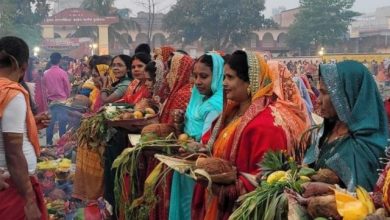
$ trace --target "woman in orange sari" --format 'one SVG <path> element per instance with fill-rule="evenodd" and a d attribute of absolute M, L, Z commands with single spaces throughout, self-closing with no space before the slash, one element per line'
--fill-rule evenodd
<path fill-rule="evenodd" d="M 298 144 L 299 134 L 309 127 L 309 120 L 305 105 L 294 82 L 286 67 L 275 61 L 268 65 L 261 54 L 252 52 L 236 51 L 225 66 L 225 74 L 224 87 L 227 100 L 227 104 L 221 116 L 214 124 L 213 129 L 204 135 L 203 140 L 212 151 L 211 163 L 217 157 L 233 164 L 237 170 L 235 183 L 227 185 L 213 183 L 212 192 L 208 191 L 202 185 L 197 184 L 194 194 L 192 208 L 192 219 L 227 219 L 231 213 L 236 199 L 241 195 L 254 189 L 255 185 L 254 176 L 260 172 L 257 165 L 268 150 L 287 150 L 291 155 L 295 155 L 294 147 Z"/>
<path fill-rule="evenodd" d="M 147 64 L 151 61 L 148 55 L 143 53 L 136 53 L 132 58 L 131 69 L 132 75 L 134 79 L 129 85 L 129 86 L 123 98 L 123 100 L 118 101 L 121 102 L 125 102 L 129 104 L 135 104 L 144 98 L 150 98 L 151 94 L 146 84 L 146 79 L 145 68 Z"/>

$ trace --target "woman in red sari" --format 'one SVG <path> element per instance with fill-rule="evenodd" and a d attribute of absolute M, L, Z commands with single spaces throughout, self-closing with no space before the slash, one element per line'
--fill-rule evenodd
<path fill-rule="evenodd" d="M 141 53 L 136 53 L 132 58 L 132 62 L 131 67 L 132 75 L 134 79 L 129 85 L 129 86 L 123 98 L 124 99 L 119 102 L 125 102 L 129 104 L 135 104 L 144 98 L 149 98 L 151 97 L 151 93 L 148 88 L 146 84 L 146 79 L 145 68 L 147 64 L 151 61 L 149 56 L 147 54 Z"/>
<path fill-rule="evenodd" d="M 258 164 L 266 152 L 270 150 L 286 150 L 294 156 L 294 146 L 298 141 L 297 134 L 308 128 L 309 121 L 305 106 L 293 81 L 291 76 L 286 67 L 276 62 L 272 63 L 271 69 L 259 53 L 236 51 L 225 66 L 225 74 L 224 87 L 227 100 L 227 104 L 221 116 L 214 124 L 213 129 L 204 135 L 203 140 L 212 151 L 212 158 L 209 158 L 210 162 L 218 158 L 231 162 L 236 167 L 237 175 L 235 183 L 229 185 L 213 184 L 211 193 L 198 183 L 195 189 L 192 206 L 192 219 L 227 219 L 231 213 L 236 199 L 241 195 L 254 189 L 255 185 L 254 176 L 259 173 Z"/>
<path fill-rule="evenodd" d="M 165 103 L 162 109 L 162 113 L 160 116 L 160 123 L 167 123 L 171 124 L 174 123 L 174 115 L 172 114 L 173 110 L 180 110 L 185 111 L 190 100 L 192 84 L 190 82 L 190 76 L 192 72 L 194 61 L 191 57 L 179 53 L 175 53 L 171 62 L 170 71 L 167 75 L 166 83 L 170 90 L 170 94 Z M 155 193 L 159 200 L 152 211 L 151 211 L 149 217 L 150 220 L 164 220 L 168 219 L 170 199 L 171 192 L 170 192 L 172 177 L 172 172 L 165 177 L 163 184 L 155 189 Z M 147 158 L 147 170 L 146 175 L 147 177 L 150 173 L 159 162 L 156 158 Z"/>
<path fill-rule="evenodd" d="M 187 107 L 189 100 L 191 96 L 191 91 L 192 85 L 190 82 L 190 76 L 194 62 L 190 56 L 181 54 L 176 52 L 172 58 L 170 70 L 166 77 L 166 83 L 170 91 L 170 94 L 167 99 L 164 105 L 160 118 L 160 123 L 173 123 L 173 118 L 172 111 L 176 109 L 185 111 Z"/>

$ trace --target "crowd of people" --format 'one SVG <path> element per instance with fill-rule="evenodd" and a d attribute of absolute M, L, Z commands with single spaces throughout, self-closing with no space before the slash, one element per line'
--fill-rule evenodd
<path fill-rule="evenodd" d="M 150 209 L 145 210 L 148 219 L 228 219 L 235 209 L 236 201 L 240 196 L 252 191 L 257 187 L 256 180 L 262 173 L 258 166 L 268 151 L 283 151 L 296 161 L 316 169 L 325 168 L 330 169 L 340 178 L 342 187 L 352 192 L 359 185 L 372 192 L 383 192 L 390 183 L 383 161 L 388 143 L 388 119 L 390 115 L 390 96 L 386 77 L 390 75 L 390 64 L 386 62 L 379 64 L 376 70 L 371 70 L 361 63 L 353 61 L 326 64 L 309 62 L 283 62 L 267 59 L 261 53 L 238 50 L 230 54 L 212 51 L 194 59 L 185 52 L 169 46 L 152 49 L 146 44 L 138 45 L 133 55 L 99 56 L 77 59 L 62 57 L 60 53 L 52 53 L 48 61 L 29 59 L 29 48 L 23 40 L 15 37 L 5 37 L 0 40 L 0 115 L 1 121 L 0 150 L 0 216 L 5 219 L 49 219 L 44 196 L 36 175 L 37 161 L 42 151 L 61 148 L 68 143 L 73 142 L 70 156 L 63 150 L 57 155 L 71 158 L 76 166 L 70 202 L 88 204 L 92 201 L 102 202 L 101 218 L 116 219 L 131 219 L 122 204 L 128 204 L 134 189 L 130 187 L 118 187 L 118 170 L 113 168 L 114 161 L 127 149 L 132 148 L 126 129 L 102 127 L 107 137 L 102 138 L 101 151 L 80 140 L 79 128 L 84 119 L 97 118 L 104 107 L 117 103 L 125 103 L 134 107 L 146 102 L 159 106 L 158 125 L 169 128 L 176 134 L 185 133 L 192 140 L 175 155 L 181 159 L 192 153 L 204 153 L 208 164 L 223 164 L 232 169 L 224 172 L 233 173 L 232 182 L 223 184 L 213 183 L 210 188 L 202 179 L 197 181 L 175 170 L 161 177 L 165 183 L 155 188 L 153 193 L 157 199 Z M 150 154 L 143 162 L 137 165 L 142 178 L 131 179 L 133 175 L 126 175 L 121 179 L 129 186 L 129 182 L 138 184 L 137 189 L 143 189 L 145 180 L 161 164 Z M 44 143 L 38 138 L 45 133 L 47 138 Z M 380 179 L 377 171 L 384 169 Z M 380 205 L 390 203 L 384 199 Z M 378 89 L 380 83 L 384 88 Z"/>

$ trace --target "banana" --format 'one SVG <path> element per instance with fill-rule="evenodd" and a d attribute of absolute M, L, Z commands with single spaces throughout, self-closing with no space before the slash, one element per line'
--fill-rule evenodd
<path fill-rule="evenodd" d="M 272 184 L 277 182 L 282 178 L 286 176 L 286 172 L 284 171 L 276 171 L 272 173 L 267 177 L 267 183 Z"/>
<path fill-rule="evenodd" d="M 373 202 L 369 194 L 363 187 L 359 186 L 356 187 L 357 198 L 367 207 L 369 214 L 374 213 L 375 211 L 375 207 Z"/>

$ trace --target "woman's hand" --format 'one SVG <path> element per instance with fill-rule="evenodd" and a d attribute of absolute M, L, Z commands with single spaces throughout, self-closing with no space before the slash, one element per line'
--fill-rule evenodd
<path fill-rule="evenodd" d="M 51 117 L 49 113 L 45 112 L 39 114 L 34 117 L 35 119 L 38 130 L 44 129 L 45 128 L 49 126 L 51 119 Z"/>
<path fill-rule="evenodd" d="M 103 89 L 108 89 L 109 85 L 109 81 L 107 76 L 101 76 L 102 88 Z"/>
<path fill-rule="evenodd" d="M 179 109 L 174 109 L 173 112 L 173 117 L 174 123 L 178 124 L 182 124 L 184 121 L 184 116 L 185 112 L 183 110 Z"/>
<path fill-rule="evenodd" d="M 180 153 L 193 152 L 205 153 L 208 152 L 206 146 L 201 143 L 195 141 L 191 141 L 185 144 L 185 148 L 180 148 L 179 151 Z"/>

